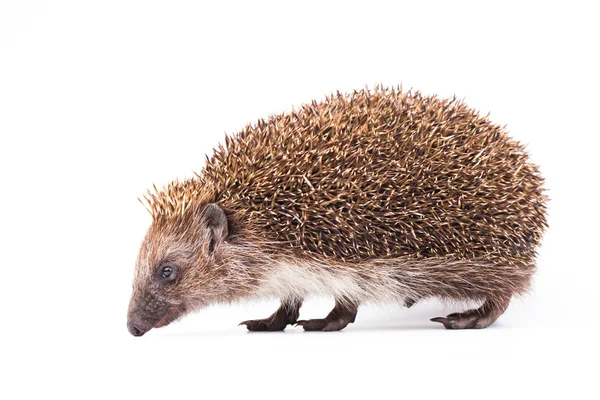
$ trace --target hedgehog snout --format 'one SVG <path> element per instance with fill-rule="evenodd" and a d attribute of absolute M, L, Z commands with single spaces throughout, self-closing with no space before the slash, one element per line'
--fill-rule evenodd
<path fill-rule="evenodd" d="M 129 332 L 134 336 L 141 336 L 145 334 L 149 329 L 147 329 L 143 328 L 141 324 L 139 322 L 137 323 L 132 320 L 128 320 L 127 323 L 127 327 Z"/>
<path fill-rule="evenodd" d="M 148 319 L 143 317 L 139 312 L 131 311 L 131 309 L 128 313 L 127 324 L 127 328 L 130 334 L 137 337 L 143 335 L 153 328 L 153 324 Z"/>
<path fill-rule="evenodd" d="M 127 316 L 127 330 L 134 336 L 141 336 L 152 329 L 159 320 L 164 317 L 168 310 L 169 305 L 158 299 L 147 291 L 132 295 L 129 306 Z"/>

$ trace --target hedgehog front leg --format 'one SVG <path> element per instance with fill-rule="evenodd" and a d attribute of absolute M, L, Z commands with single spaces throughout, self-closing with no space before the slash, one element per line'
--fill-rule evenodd
<path fill-rule="evenodd" d="M 299 316 L 299 310 L 302 304 L 302 300 L 295 300 L 291 301 L 283 301 L 278 310 L 269 317 L 264 319 L 242 321 L 239 325 L 245 325 L 249 331 L 281 331 L 285 329 L 288 324 L 295 324 Z"/>
<path fill-rule="evenodd" d="M 358 305 L 357 304 L 346 299 L 336 299 L 335 305 L 333 309 L 326 318 L 322 319 L 301 320 L 296 322 L 296 325 L 299 325 L 303 327 L 305 331 L 336 331 L 344 329 L 348 324 L 354 322 L 357 314 Z"/>
<path fill-rule="evenodd" d="M 480 308 L 470 310 L 460 313 L 454 313 L 444 317 L 431 318 L 431 321 L 442 323 L 446 329 L 478 329 L 485 328 L 492 324 L 498 317 L 504 313 L 510 301 L 510 296 L 506 297 L 491 299 L 486 300 Z"/>

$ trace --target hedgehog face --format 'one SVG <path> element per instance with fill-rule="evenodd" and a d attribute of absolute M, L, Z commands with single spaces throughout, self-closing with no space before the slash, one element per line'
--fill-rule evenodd
<path fill-rule="evenodd" d="M 152 328 L 165 326 L 184 315 L 189 311 L 211 302 L 214 295 L 219 292 L 220 282 L 219 273 L 223 258 L 223 246 L 228 233 L 227 219 L 222 209 L 213 203 L 208 205 L 192 207 L 182 215 L 155 219 L 152 224 L 141 246 L 136 266 L 133 287 L 133 291 L 128 310 L 128 329 L 133 336 L 141 336 Z"/>

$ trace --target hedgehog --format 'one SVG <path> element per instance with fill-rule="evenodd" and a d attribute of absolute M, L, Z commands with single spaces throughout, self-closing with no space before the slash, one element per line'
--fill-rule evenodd
<path fill-rule="evenodd" d="M 506 309 L 512 297 L 525 293 L 530 287 L 537 251 L 546 226 L 546 194 L 538 167 L 530 162 L 525 146 L 509 137 L 505 128 L 495 124 L 456 98 L 444 99 L 405 89 L 380 87 L 343 94 L 339 92 L 247 126 L 237 134 L 226 137 L 194 177 L 149 190 L 142 201 L 153 218 L 137 257 L 127 325 L 130 333 L 139 337 L 153 328 L 165 326 L 192 311 L 218 303 L 229 303 L 252 299 L 278 299 L 282 304 L 270 317 L 241 322 L 251 331 L 281 331 L 291 324 L 309 331 L 338 331 L 355 321 L 359 305 L 399 303 L 409 307 L 419 300 L 433 298 L 449 302 L 477 302 L 478 308 L 430 319 L 449 329 L 484 328 L 492 324 Z M 313 295 L 334 297 L 334 309 L 323 319 L 298 320 L 302 301 Z"/>

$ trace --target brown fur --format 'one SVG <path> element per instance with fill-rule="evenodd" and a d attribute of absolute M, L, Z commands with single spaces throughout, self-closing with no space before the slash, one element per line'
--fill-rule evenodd
<path fill-rule="evenodd" d="M 248 127 L 219 146 L 198 177 L 149 193 L 146 203 L 154 219 L 140 253 L 134 287 L 134 299 L 150 296 L 151 300 L 132 300 L 130 315 L 142 304 L 169 303 L 174 316 L 212 302 L 237 300 L 271 288 L 282 288 L 274 278 L 285 264 L 303 266 L 292 273 L 347 277 L 332 294 L 340 299 L 348 297 L 355 303 L 379 299 L 375 291 L 381 289 L 381 298 L 412 302 L 424 297 L 485 300 L 481 311 L 503 308 L 512 295 L 527 291 L 534 268 L 536 250 L 546 225 L 543 181 L 536 166 L 530 163 L 523 146 L 507 136 L 505 130 L 456 100 L 443 100 L 410 92 L 378 88 L 345 95 L 338 94 L 286 114 L 277 115 Z M 213 256 L 206 255 L 212 245 L 214 228 L 203 213 L 210 202 L 226 216 L 227 235 L 220 239 Z M 152 277 L 164 262 L 178 263 L 182 272 L 177 284 L 160 288 Z M 308 295 L 300 288 L 280 289 L 284 305 Z M 462 316 L 464 322 L 443 324 L 449 327 L 482 327 Z"/>

